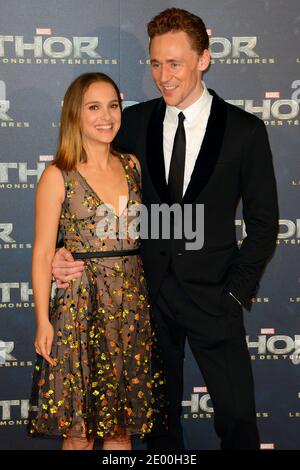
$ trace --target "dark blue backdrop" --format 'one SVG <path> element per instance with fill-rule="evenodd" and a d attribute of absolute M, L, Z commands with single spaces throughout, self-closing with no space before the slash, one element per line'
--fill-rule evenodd
<path fill-rule="evenodd" d="M 273 151 L 280 199 L 280 232 L 276 254 L 266 272 L 251 314 L 244 313 L 256 384 L 257 412 L 263 448 L 296 449 L 300 447 L 299 421 L 300 417 L 300 387 L 297 354 L 300 344 L 299 246 L 300 242 L 299 192 L 300 188 L 299 155 L 300 49 L 300 0 L 215 0 L 153 1 L 131 0 L 22 0 L 0 0 L 0 183 L 1 205 L 0 230 L 0 449 L 60 448 L 59 441 L 28 439 L 25 430 L 34 354 L 34 315 L 30 276 L 31 254 L 33 235 L 33 204 L 36 182 L 47 161 L 55 151 L 61 102 L 68 84 L 78 75 L 87 71 L 99 70 L 110 74 L 119 85 L 128 104 L 158 96 L 151 79 L 148 58 L 148 41 L 145 25 L 150 18 L 166 7 L 175 6 L 183 7 L 203 17 L 211 35 L 212 64 L 205 78 L 206 83 L 224 98 L 263 118 L 267 126 Z M 191 449 L 215 449 L 219 446 L 213 428 L 213 410 L 202 378 L 188 349 L 186 358 L 183 420 L 187 447 Z M 237 235 L 240 241 L 243 236 L 241 214 L 237 212 Z"/>

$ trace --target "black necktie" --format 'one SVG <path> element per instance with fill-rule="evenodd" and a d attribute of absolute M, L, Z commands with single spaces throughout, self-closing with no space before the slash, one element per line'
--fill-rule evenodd
<path fill-rule="evenodd" d="M 184 174 L 185 164 L 186 142 L 184 124 L 185 116 L 181 111 L 178 116 L 178 125 L 175 136 L 173 146 L 171 159 L 169 173 L 168 184 L 170 197 L 172 203 L 180 203 L 182 200 L 183 192 Z"/>

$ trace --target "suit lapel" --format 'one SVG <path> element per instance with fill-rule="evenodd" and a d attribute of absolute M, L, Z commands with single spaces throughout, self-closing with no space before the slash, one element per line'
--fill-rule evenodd
<path fill-rule="evenodd" d="M 147 163 L 152 182 L 162 202 L 169 202 L 169 198 L 168 189 L 165 177 L 165 169 L 163 149 L 163 124 L 166 108 L 165 102 L 161 99 L 160 99 L 151 114 L 148 127 L 147 136 L 147 147 L 146 151 L 147 159 Z"/>
<path fill-rule="evenodd" d="M 184 195 L 182 203 L 192 203 L 207 184 L 212 174 L 219 157 L 223 141 L 225 131 L 227 114 L 226 104 L 213 90 L 209 89 L 209 93 L 213 95 L 211 110 L 205 134 L 201 148 L 197 158 L 190 182 Z M 152 182 L 162 202 L 170 203 L 170 200 L 165 175 L 165 169 L 163 149 L 163 124 L 166 108 L 164 101 L 160 99 L 151 114 L 147 132 L 147 147 L 146 149 L 147 163 Z"/>
<path fill-rule="evenodd" d="M 214 91 L 209 89 L 210 94 L 214 95 L 213 97 L 210 115 L 208 121 L 206 130 L 202 145 L 195 164 L 191 179 L 183 198 L 183 203 L 192 203 L 207 184 L 212 174 L 219 157 L 224 137 L 227 115 L 226 104 Z"/>

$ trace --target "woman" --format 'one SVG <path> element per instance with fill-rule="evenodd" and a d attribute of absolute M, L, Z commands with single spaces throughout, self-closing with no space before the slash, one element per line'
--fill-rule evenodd
<path fill-rule="evenodd" d="M 112 143 L 120 127 L 121 119 L 121 96 L 116 84 L 107 75 L 100 73 L 87 73 L 75 79 L 66 92 L 62 111 L 59 144 L 53 164 L 47 167 L 38 184 L 36 196 L 35 234 L 32 268 L 33 287 L 36 310 L 36 328 L 35 348 L 39 355 L 34 374 L 29 425 L 30 435 L 63 436 L 63 450 L 92 450 L 95 438 L 103 438 L 103 449 L 131 449 L 131 435 L 145 437 L 159 421 L 164 424 L 163 399 L 163 376 L 161 368 L 154 370 L 152 360 L 155 339 L 151 330 L 147 292 L 141 260 L 138 253 L 139 239 L 128 230 L 139 213 L 131 209 L 139 208 L 141 187 L 139 162 L 134 155 L 121 155 L 114 151 Z M 55 251 L 58 228 L 62 235 L 64 245 L 74 258 L 85 260 L 82 276 L 70 282 L 68 287 L 58 289 L 49 311 L 48 305 L 51 281 L 51 261 Z"/>

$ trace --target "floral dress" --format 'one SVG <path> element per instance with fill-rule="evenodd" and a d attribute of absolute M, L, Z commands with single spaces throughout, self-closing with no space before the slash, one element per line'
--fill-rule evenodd
<path fill-rule="evenodd" d="M 84 259 L 85 267 L 81 277 L 70 282 L 68 288 L 58 288 L 50 304 L 50 320 L 54 329 L 54 337 L 51 354 L 55 361 L 54 367 L 38 355 L 33 376 L 28 432 L 34 436 L 92 437 L 99 438 L 137 434 L 143 437 L 154 430 L 166 429 L 164 377 L 156 339 L 151 326 L 148 295 L 141 258 L 137 255 Z M 99 197 L 77 170 L 62 172 L 65 183 L 65 195 L 60 218 L 60 228 L 65 248 L 71 252 L 94 252 L 138 249 L 140 242 L 138 235 L 131 238 L 129 231 L 133 233 L 138 212 L 141 202 L 141 192 L 140 175 L 130 155 L 120 155 L 128 186 L 128 202 L 120 217 Z"/>

